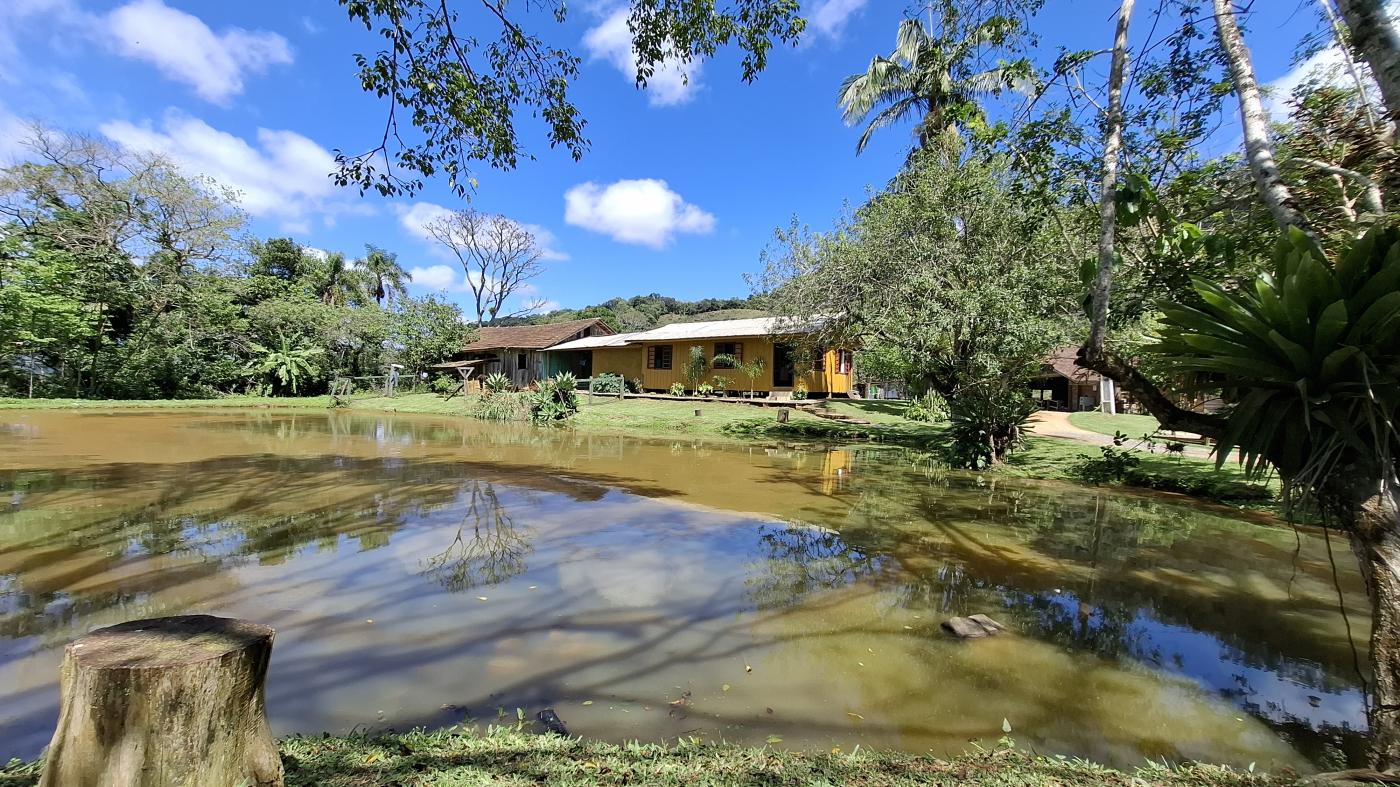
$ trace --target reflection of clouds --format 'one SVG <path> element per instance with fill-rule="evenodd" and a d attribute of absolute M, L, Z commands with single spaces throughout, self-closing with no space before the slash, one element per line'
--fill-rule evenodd
<path fill-rule="evenodd" d="M 619 545 L 615 547 L 599 547 L 577 555 L 557 568 L 561 591 L 580 596 L 595 594 L 610 604 L 619 607 L 644 607 L 672 605 L 712 594 L 716 577 L 706 564 L 706 556 L 698 550 L 690 554 L 683 550 L 666 553 L 657 548 L 635 548 Z"/>

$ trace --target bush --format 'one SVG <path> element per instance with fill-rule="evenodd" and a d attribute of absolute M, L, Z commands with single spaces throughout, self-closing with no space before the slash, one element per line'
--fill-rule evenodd
<path fill-rule="evenodd" d="M 570 373 L 562 372 L 538 383 L 536 389 L 528 395 L 530 417 L 534 422 L 542 424 L 553 423 L 564 420 L 578 412 L 579 406 L 576 378 Z"/>
<path fill-rule="evenodd" d="M 459 383 L 461 379 L 449 375 L 441 374 L 435 377 L 429 384 L 429 389 L 435 393 L 442 394 L 450 393 Z"/>
<path fill-rule="evenodd" d="M 1098 484 L 1124 481 L 1140 466 L 1140 459 L 1131 452 L 1121 448 L 1129 438 L 1122 431 L 1116 431 L 1113 437 L 1113 445 L 1101 448 L 1101 458 L 1086 458 L 1074 466 L 1070 471 L 1074 476 L 1085 483 Z"/>
<path fill-rule="evenodd" d="M 644 390 L 644 382 L 642 378 L 638 377 L 639 378 L 632 378 L 627 382 L 629 382 L 633 392 L 638 393 L 642 393 Z"/>
<path fill-rule="evenodd" d="M 530 394 L 525 392 L 492 392 L 488 389 L 487 393 L 478 399 L 471 409 L 469 414 L 482 420 L 505 421 L 523 421 L 530 418 L 531 412 Z"/>
<path fill-rule="evenodd" d="M 1003 462 L 1007 453 L 1023 441 L 1026 423 L 1036 407 L 1024 387 L 1001 381 L 991 381 L 980 385 L 969 386 L 949 401 L 950 438 L 949 461 L 954 466 L 973 470 Z"/>
<path fill-rule="evenodd" d="M 601 374 L 594 377 L 592 385 L 592 391 L 600 393 L 613 393 L 620 394 L 624 392 L 626 387 L 624 379 L 621 375 L 609 374 Z"/>
<path fill-rule="evenodd" d="M 731 390 L 730 380 L 722 376 L 714 376 L 711 381 L 713 391 L 722 395 Z"/>
<path fill-rule="evenodd" d="M 806 400 L 809 395 L 809 391 L 805 384 L 799 381 L 792 391 L 792 400 Z"/>
<path fill-rule="evenodd" d="M 948 406 L 946 400 L 936 391 L 931 390 L 911 401 L 902 414 L 905 419 L 922 422 L 934 423 L 946 420 L 948 416 Z"/>
<path fill-rule="evenodd" d="M 675 382 L 669 388 L 670 395 L 678 397 L 686 395 L 686 388 L 684 384 L 679 382 Z"/>
<path fill-rule="evenodd" d="M 510 377 L 503 373 L 497 371 L 486 376 L 483 380 L 483 387 L 485 391 L 492 393 L 503 393 L 513 391 L 515 387 Z"/>
<path fill-rule="evenodd" d="M 715 392 L 714 386 L 707 384 L 702 384 L 697 387 L 696 393 L 701 396 L 712 396 Z"/>

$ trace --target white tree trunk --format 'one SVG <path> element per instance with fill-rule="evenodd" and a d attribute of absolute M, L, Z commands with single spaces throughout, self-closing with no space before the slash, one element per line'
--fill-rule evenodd
<path fill-rule="evenodd" d="M 1109 77 L 1106 127 L 1101 179 L 1100 208 L 1100 237 L 1097 270 L 1092 292 L 1093 307 L 1089 340 L 1086 346 L 1086 355 L 1091 359 L 1097 359 L 1102 353 L 1107 331 L 1115 256 L 1116 204 L 1115 200 L 1123 122 L 1122 91 L 1128 61 L 1128 31 L 1134 0 L 1122 0 L 1117 24 Z"/>
<path fill-rule="evenodd" d="M 1245 44 L 1230 0 L 1213 0 L 1215 20 L 1219 39 L 1227 59 L 1239 102 L 1247 161 L 1261 197 L 1280 228 L 1296 227 L 1307 230 L 1306 222 L 1293 195 L 1279 172 L 1274 145 L 1269 128 L 1269 117 L 1264 108 L 1249 51 Z"/>
<path fill-rule="evenodd" d="M 1400 34 L 1386 10 L 1384 0 L 1338 0 L 1338 6 L 1350 32 L 1353 46 L 1365 58 L 1379 86 L 1384 104 L 1392 121 L 1400 120 Z"/>
<path fill-rule="evenodd" d="M 196 615 L 136 621 L 96 630 L 67 646 L 60 676 L 62 698 L 59 721 L 45 759 L 40 787 L 282 787 L 283 767 L 265 716 L 264 685 L 273 639 L 273 629 L 244 621 Z"/>

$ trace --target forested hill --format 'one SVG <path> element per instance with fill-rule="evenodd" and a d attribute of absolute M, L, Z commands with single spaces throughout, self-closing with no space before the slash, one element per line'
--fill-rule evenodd
<path fill-rule="evenodd" d="M 527 317 L 495 320 L 495 325 L 545 324 L 592 317 L 603 318 L 611 327 L 620 332 L 644 330 L 676 322 L 691 322 L 705 320 L 724 320 L 768 316 L 761 298 L 708 298 L 695 301 L 686 301 L 653 293 L 629 298 L 614 298 L 603 303 L 578 309 L 562 309 Z"/>

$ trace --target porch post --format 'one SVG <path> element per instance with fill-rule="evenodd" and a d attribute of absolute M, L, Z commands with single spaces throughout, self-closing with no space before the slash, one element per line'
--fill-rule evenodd
<path fill-rule="evenodd" d="M 1101 401 L 1100 408 L 1102 412 L 1112 415 L 1116 414 L 1116 398 L 1114 385 L 1114 381 L 1107 377 L 1102 377 L 1100 383 L 1099 388 Z"/>

